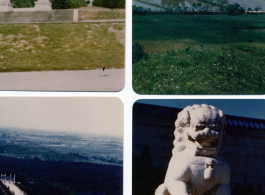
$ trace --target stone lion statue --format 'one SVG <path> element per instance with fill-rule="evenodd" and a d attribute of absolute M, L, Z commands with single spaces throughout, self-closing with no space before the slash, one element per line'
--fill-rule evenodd
<path fill-rule="evenodd" d="M 178 117 L 175 123 L 175 136 L 173 154 L 169 163 L 164 183 L 159 186 L 156 190 L 155 195 L 231 195 L 229 184 L 230 180 L 230 167 L 226 160 L 219 155 L 219 151 L 222 144 L 222 140 L 225 126 L 225 116 L 222 111 L 214 107 L 204 104 L 200 105 L 196 105 L 185 107 L 178 115 Z"/>

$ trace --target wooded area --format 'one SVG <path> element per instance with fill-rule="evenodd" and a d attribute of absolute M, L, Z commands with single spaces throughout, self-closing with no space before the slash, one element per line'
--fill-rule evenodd
<path fill-rule="evenodd" d="M 75 195 L 79 192 L 84 193 L 91 193 L 109 195 L 122 195 L 123 191 L 123 168 L 120 166 L 103 165 L 99 164 L 75 162 L 51 161 L 41 161 L 37 159 L 33 160 L 29 159 L 16 159 L 16 158 L 0 156 L 0 173 L 9 175 L 10 173 L 16 175 L 16 182 L 20 182 L 19 187 L 29 195 L 48 195 L 52 194 L 63 195 Z"/>

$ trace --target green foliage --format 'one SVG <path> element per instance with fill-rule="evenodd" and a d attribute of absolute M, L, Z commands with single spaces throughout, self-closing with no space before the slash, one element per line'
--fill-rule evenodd
<path fill-rule="evenodd" d="M 71 0 L 53 0 L 52 3 L 52 9 L 67 9 L 71 8 Z"/>
<path fill-rule="evenodd" d="M 35 4 L 33 3 L 37 0 L 11 0 L 10 2 L 12 3 L 14 8 L 21 8 L 34 7 Z"/>
<path fill-rule="evenodd" d="M 252 11 L 252 9 L 250 8 L 248 8 L 247 11 Z"/>
<path fill-rule="evenodd" d="M 145 8 L 137 6 L 134 5 L 132 9 L 132 10 L 133 15 L 203 15 L 214 15 L 218 13 L 219 12 L 212 12 L 209 7 L 210 6 L 202 6 L 201 2 L 196 4 L 194 3 L 192 8 L 184 7 L 177 5 L 173 8 L 172 7 L 168 8 L 164 8 L 158 11 L 154 11 L 149 8 Z"/>
<path fill-rule="evenodd" d="M 235 4 L 230 4 L 226 5 L 225 9 L 225 13 L 229 15 L 240 15 L 245 13 L 245 9 L 238 4 L 239 3 L 233 3 Z"/>
<path fill-rule="evenodd" d="M 125 0 L 95 0 L 92 2 L 93 6 L 97 6 L 111 8 L 125 8 Z"/>
<path fill-rule="evenodd" d="M 163 183 L 163 180 L 164 176 L 162 176 L 160 168 L 156 167 L 154 167 L 151 155 L 150 156 L 150 151 L 148 146 L 145 146 L 141 152 L 141 155 L 138 157 L 134 155 L 133 154 L 133 159 L 132 166 L 133 164 L 132 187 L 132 194 L 135 195 L 153 195 L 155 191 L 155 190 L 159 185 Z"/>
<path fill-rule="evenodd" d="M 168 51 L 160 54 L 152 54 L 148 57 L 133 64 L 133 84 L 135 92 L 141 94 L 263 94 L 265 90 L 265 82 L 264 78 L 265 74 L 263 58 L 264 60 L 265 49 L 249 48 L 245 45 L 229 45 L 217 48 L 215 47 L 206 47 L 196 46 L 189 48 Z M 255 52 L 255 58 L 253 58 L 253 52 Z"/>
<path fill-rule="evenodd" d="M 70 0 L 71 2 L 71 8 L 76 8 L 83 7 L 87 6 L 87 4 L 85 0 Z"/>
<path fill-rule="evenodd" d="M 145 15 L 149 12 L 151 12 L 151 9 L 149 8 L 145 8 L 133 5 L 132 10 L 133 15 Z"/>
<path fill-rule="evenodd" d="M 138 61 L 143 58 L 144 54 L 144 47 L 140 44 L 138 42 L 134 42 L 132 46 L 132 62 L 134 63 Z"/>
<path fill-rule="evenodd" d="M 185 15 L 173 16 L 133 16 L 133 41 L 142 44 L 148 56 L 141 60 L 133 64 L 133 87 L 136 93 L 143 94 L 264 94 L 265 90 L 265 63 L 264 59 L 265 53 L 265 36 L 263 32 L 259 30 L 265 28 L 265 15 L 249 15 L 245 14 L 237 17 L 232 17 L 228 15 L 200 16 Z"/>

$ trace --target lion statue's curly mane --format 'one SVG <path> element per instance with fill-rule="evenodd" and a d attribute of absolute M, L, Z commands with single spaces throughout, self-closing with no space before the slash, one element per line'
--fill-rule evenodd
<path fill-rule="evenodd" d="M 175 122 L 175 133 L 174 131 L 175 138 L 174 143 L 173 141 L 174 147 L 172 152 L 173 154 L 175 153 L 183 151 L 187 146 L 188 138 L 188 133 L 187 128 L 190 127 L 195 127 L 199 125 L 203 127 L 209 125 L 213 126 L 213 125 L 217 126 L 219 130 L 223 130 L 225 128 L 225 124 L 226 118 L 222 111 L 211 105 L 201 104 L 203 105 L 194 104 L 196 105 L 186 107 L 182 111 L 178 113 L 178 117 L 176 121 Z M 222 138 L 222 134 L 221 137 L 219 138 Z"/>

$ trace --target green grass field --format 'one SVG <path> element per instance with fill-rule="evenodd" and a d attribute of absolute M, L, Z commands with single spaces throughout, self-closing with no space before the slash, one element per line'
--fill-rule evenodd
<path fill-rule="evenodd" d="M 133 42 L 138 42 L 144 46 L 145 54 L 144 58 L 133 64 L 133 87 L 136 93 L 143 94 L 265 94 L 265 15 L 245 15 L 238 16 L 218 15 L 197 15 L 137 16 L 133 16 Z"/>
<path fill-rule="evenodd" d="M 99 24 L 83 23 L 78 23 L 74 24 L 20 24 L 0 25 L 0 72 L 38 71 L 47 70 L 84 70 L 95 69 L 104 67 L 109 68 L 124 68 L 124 55 L 125 49 L 122 40 L 125 40 L 125 24 L 121 23 L 103 23 Z"/>

